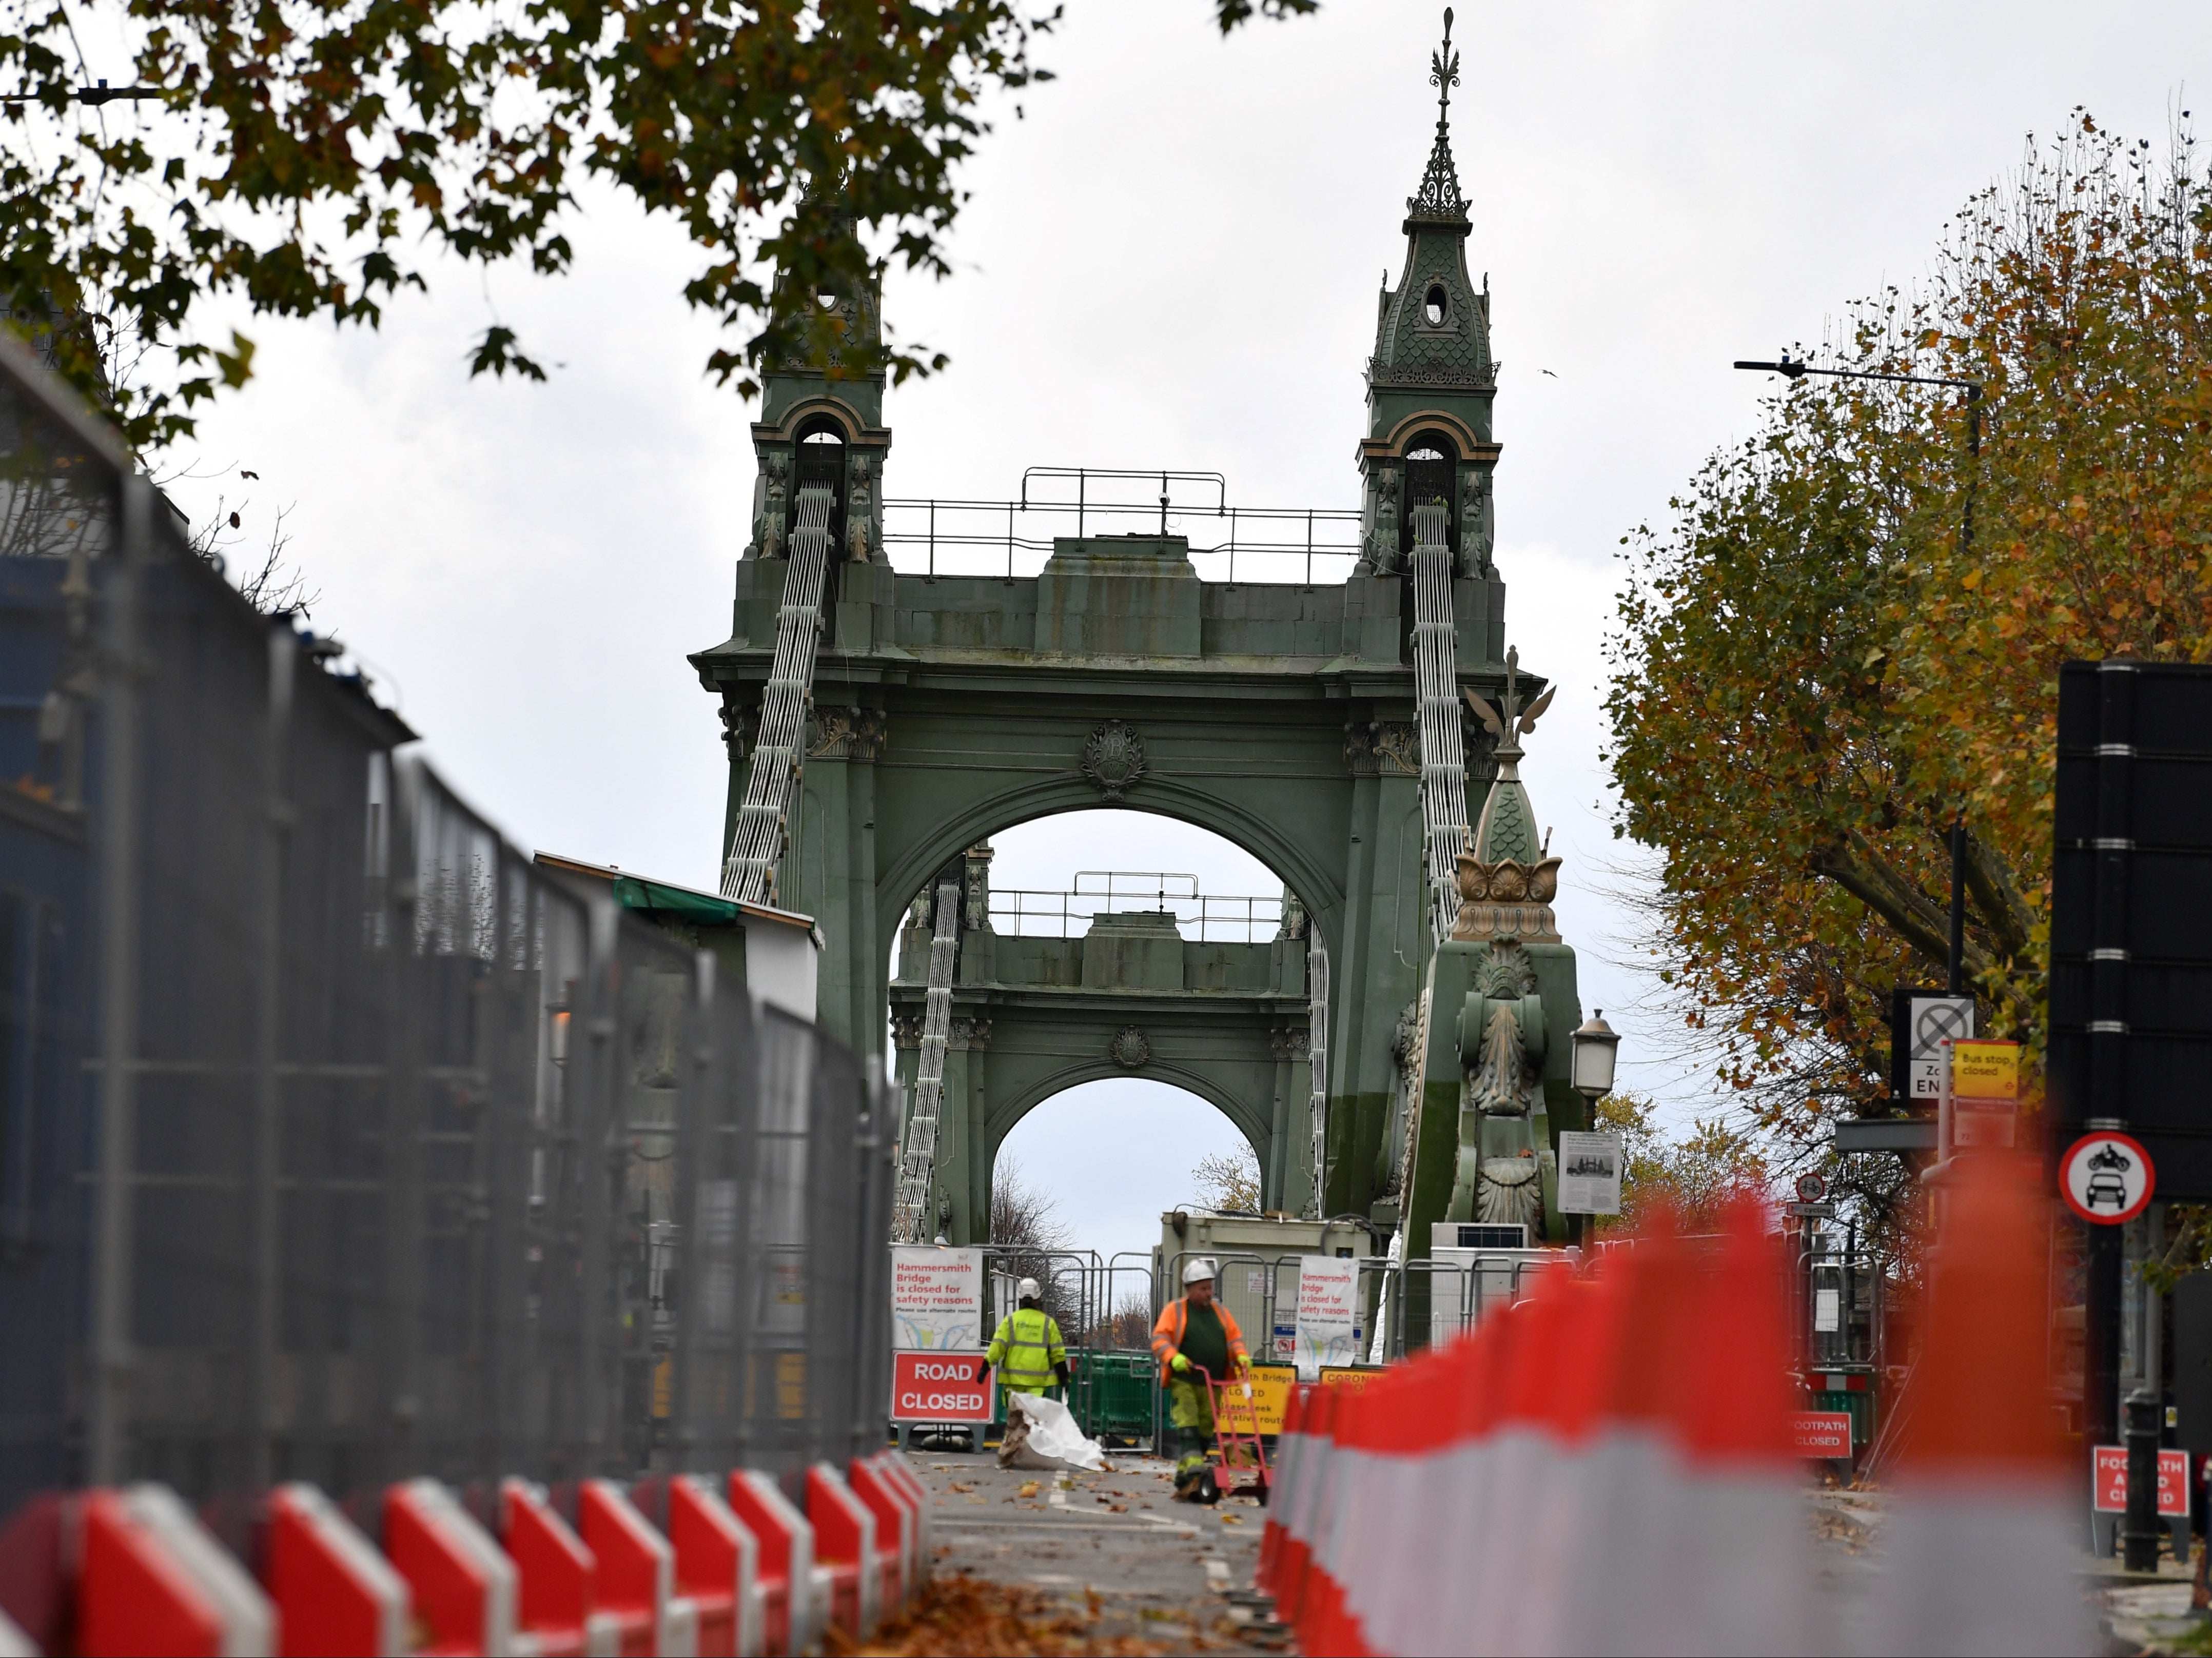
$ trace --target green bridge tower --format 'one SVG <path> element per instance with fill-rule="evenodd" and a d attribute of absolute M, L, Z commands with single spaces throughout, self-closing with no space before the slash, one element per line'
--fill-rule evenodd
<path fill-rule="evenodd" d="M 731 636 L 690 659 L 720 706 L 732 772 L 727 839 L 744 794 L 784 601 L 790 504 L 804 483 L 832 488 L 830 564 L 805 744 L 774 890 L 778 904 L 814 915 L 823 932 L 818 1016 L 862 1054 L 881 1056 L 894 1009 L 903 1048 L 919 1021 L 928 893 L 950 878 L 964 892 L 932 1229 L 955 1242 L 981 1240 L 996 1147 L 1024 1113 L 1062 1088 L 1098 1075 L 1145 1075 L 1186 1087 L 1224 1108 L 1259 1152 L 1267 1207 L 1397 1223 L 1410 1186 L 1410 1252 L 1454 1204 L 1455 1171 L 1486 1143 L 1470 1080 L 1481 1043 L 1460 1052 L 1461 1003 L 1421 1009 L 1437 953 L 1426 872 L 1411 567 L 1419 507 L 1446 504 L 1454 683 L 1496 706 L 1508 698 L 1504 583 L 1492 559 L 1495 377 L 1488 292 L 1469 276 L 1470 225 L 1443 117 L 1406 220 L 1402 270 L 1381 292 L 1368 381 L 1356 561 L 1340 581 L 1249 580 L 1262 560 L 1238 554 L 1237 580 L 1203 579 L 1168 512 L 1140 533 L 1056 535 L 1037 574 L 935 574 L 887 551 L 921 535 L 887 533 L 884 468 L 890 446 L 881 377 L 782 368 L 766 376 L 750 544 L 738 564 Z M 1103 805 L 1157 813 L 1209 829 L 1264 861 L 1293 897 L 1279 936 L 1222 944 L 1182 939 L 1145 908 L 1100 915 L 1080 940 L 1017 939 L 994 932 L 981 871 L 991 835 L 1050 814 Z M 1486 931 L 1449 948 L 1483 957 L 1502 941 L 1542 954 L 1526 987 L 1523 1105 L 1543 1150 L 1582 1110 L 1564 1080 L 1575 1007 L 1572 961 L 1540 899 L 1488 907 Z M 1528 806 L 1518 781 L 1504 814 L 1492 810 L 1497 714 L 1461 700 L 1468 800 L 1485 826 L 1461 865 L 1461 891 L 1522 847 L 1500 837 Z M 1300 1070 L 1308 1061 L 1308 927 L 1327 952 L 1325 1108 L 1316 1126 Z M 863 338 L 878 326 L 873 296 L 838 301 Z M 1557 860 L 1524 859 L 1546 900 Z M 1448 977 L 1458 999 L 1480 974 L 1463 958 Z M 918 527 L 927 502 L 888 503 Z M 1516 701 L 1541 684 L 1519 674 Z M 1547 1204 L 1538 1227 L 1563 1235 Z"/>

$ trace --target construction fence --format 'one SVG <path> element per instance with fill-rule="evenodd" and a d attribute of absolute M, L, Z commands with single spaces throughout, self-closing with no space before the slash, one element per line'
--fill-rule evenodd
<path fill-rule="evenodd" d="M 890 1348 L 884 1256 L 896 1116 L 849 1051 L 714 976 L 713 959 L 620 911 L 610 895 L 535 865 L 407 749 L 415 734 L 292 616 L 263 615 L 226 582 L 157 491 L 26 352 L 0 349 L 0 1520 L 36 1491 L 158 1480 L 212 1515 L 247 1507 L 279 1481 L 307 1481 L 340 1497 L 407 1479 L 562 1480 L 749 1467 L 799 1480 L 809 1463 L 844 1464 L 884 1443 Z"/>

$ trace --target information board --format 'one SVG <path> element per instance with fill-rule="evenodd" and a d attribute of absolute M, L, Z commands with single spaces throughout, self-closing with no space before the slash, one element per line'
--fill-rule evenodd
<path fill-rule="evenodd" d="M 984 1278 L 983 1252 L 979 1248 L 896 1246 L 892 1248 L 892 1303 L 894 1348 L 904 1351 L 945 1351 L 979 1355 L 984 1345 L 981 1326 Z"/>
<path fill-rule="evenodd" d="M 1849 1412 L 1797 1412 L 1792 1418 L 1793 1439 L 1798 1454 L 1807 1458 L 1832 1460 L 1850 1458 L 1852 1451 L 1852 1419 Z"/>
<path fill-rule="evenodd" d="M 1281 1433 L 1291 1394 L 1298 1377 L 1294 1367 L 1255 1363 L 1250 1372 L 1253 1395 L 1249 1402 L 1243 1399 L 1239 1385 L 1232 1381 L 1224 1389 L 1224 1411 L 1226 1424 L 1238 1432 L 1274 1436 Z"/>
<path fill-rule="evenodd" d="M 1621 1187 L 1625 1154 L 1622 1136 L 1613 1133 L 1565 1131 L 1559 1135 L 1557 1187 L 1560 1212 L 1571 1214 L 1620 1215 L 1622 1205 Z"/>
<path fill-rule="evenodd" d="M 1300 1257 L 1295 1320 L 1295 1367 L 1299 1378 L 1313 1381 L 1322 1366 L 1352 1363 L 1358 1352 L 1358 1265 L 1356 1259 L 1306 1255 Z"/>

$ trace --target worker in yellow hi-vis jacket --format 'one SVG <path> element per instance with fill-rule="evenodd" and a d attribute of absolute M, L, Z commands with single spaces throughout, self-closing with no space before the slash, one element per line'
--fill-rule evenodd
<path fill-rule="evenodd" d="M 1001 1391 L 1042 1394 L 1057 1382 L 1064 1387 L 1071 1375 L 1062 1336 L 1055 1320 L 1042 1309 L 1040 1286 L 1035 1278 L 1023 1278 L 1018 1287 L 1018 1308 L 1001 1321 L 975 1376 L 980 1382 L 988 1368 L 996 1367 Z"/>

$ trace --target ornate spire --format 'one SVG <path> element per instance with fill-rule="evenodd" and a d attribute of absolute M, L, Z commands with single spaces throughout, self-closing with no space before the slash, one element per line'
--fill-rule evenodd
<path fill-rule="evenodd" d="M 1532 942 L 1558 943 L 1556 921 L 1549 905 L 1555 895 L 1560 859 L 1548 854 L 1548 833 L 1539 841 L 1534 810 L 1517 774 L 1517 762 L 1524 753 L 1520 742 L 1551 704 L 1556 688 L 1548 689 L 1523 711 L 1518 684 L 1517 650 L 1508 650 L 1505 693 L 1498 709 L 1469 690 L 1463 693 L 1474 713 L 1495 738 L 1498 771 L 1457 869 L 1462 901 L 1455 939 L 1516 937 Z"/>
<path fill-rule="evenodd" d="M 1450 146 L 1449 123 L 1449 104 L 1451 89 L 1460 83 L 1459 55 L 1450 46 L 1453 11 L 1448 7 L 1443 13 L 1444 31 L 1442 46 L 1432 54 L 1430 82 L 1439 89 L 1439 112 L 1435 139 L 1419 189 L 1407 203 L 1408 219 L 1462 225 L 1468 223 L 1467 204 L 1461 192 Z"/>

